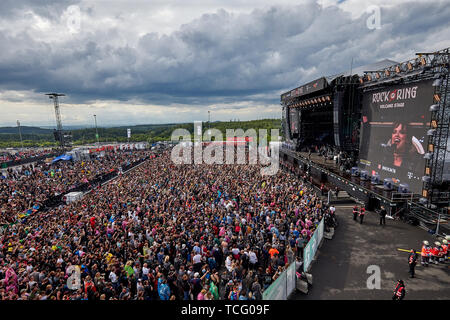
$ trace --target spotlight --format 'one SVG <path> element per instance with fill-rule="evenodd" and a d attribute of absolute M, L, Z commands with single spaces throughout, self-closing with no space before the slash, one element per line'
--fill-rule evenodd
<path fill-rule="evenodd" d="M 388 76 L 390 76 L 390 72 L 387 68 L 385 71 L 385 75 Z"/>
<path fill-rule="evenodd" d="M 423 57 L 421 57 L 420 62 L 422 66 L 426 65 L 426 59 Z"/>
<path fill-rule="evenodd" d="M 434 87 L 439 87 L 441 84 L 441 79 L 438 79 L 434 80 L 434 81 L 432 85 Z"/>
<path fill-rule="evenodd" d="M 435 105 L 431 105 L 429 108 L 429 111 L 432 112 L 438 111 L 439 110 L 439 106 L 438 104 L 434 104 Z"/>
<path fill-rule="evenodd" d="M 408 61 L 407 66 L 407 68 L 410 72 L 413 68 L 413 67 L 410 61 L 409 63 Z"/>
<path fill-rule="evenodd" d="M 424 197 L 427 197 L 427 190 L 423 190 L 422 195 L 424 198 L 420 198 L 419 201 L 421 204 L 425 204 L 427 203 L 427 199 Z"/>
<path fill-rule="evenodd" d="M 437 129 L 431 129 L 427 131 L 427 136 L 433 136 L 435 134 L 436 130 Z"/>
<path fill-rule="evenodd" d="M 395 68 L 396 73 L 400 73 L 400 71 L 401 71 L 399 66 L 397 65 Z"/>
<path fill-rule="evenodd" d="M 431 179 L 430 176 L 423 176 L 422 179 L 422 181 L 427 183 L 430 182 Z"/>
<path fill-rule="evenodd" d="M 371 79 L 373 78 L 369 75 L 367 75 L 368 82 L 369 81 L 373 80 Z"/>
<path fill-rule="evenodd" d="M 433 154 L 431 153 L 425 153 L 424 155 L 424 159 L 430 160 L 432 158 Z"/>

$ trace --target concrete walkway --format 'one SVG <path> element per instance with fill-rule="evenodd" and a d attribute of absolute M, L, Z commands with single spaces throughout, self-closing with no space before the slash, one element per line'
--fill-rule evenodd
<path fill-rule="evenodd" d="M 416 278 L 409 278 L 408 253 L 399 251 L 397 249 L 414 249 L 420 252 L 422 240 L 427 240 L 433 245 L 436 240 L 432 235 L 421 229 L 403 222 L 386 219 L 386 226 L 380 226 L 378 213 L 368 212 L 365 217 L 362 225 L 352 219 L 352 212 L 351 205 L 337 207 L 336 213 L 338 217 L 339 225 L 332 240 L 324 240 L 317 259 L 312 265 L 313 283 L 308 295 L 297 293 L 292 298 L 300 301 L 304 299 L 325 300 L 359 299 L 364 300 L 373 299 L 380 300 L 391 299 L 394 288 L 398 279 L 402 279 L 406 286 L 406 295 L 405 300 L 424 299 L 450 299 L 450 262 L 438 265 L 431 265 L 427 268 L 420 265 L 420 256 L 416 269 Z M 372 265 L 380 266 L 381 284 L 380 289 L 367 289 L 367 280 L 373 273 L 367 273 L 367 268 Z"/>

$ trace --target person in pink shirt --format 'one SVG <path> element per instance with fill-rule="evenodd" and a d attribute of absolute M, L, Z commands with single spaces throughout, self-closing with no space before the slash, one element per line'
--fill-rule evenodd
<path fill-rule="evenodd" d="M 205 296 L 207 292 L 205 289 L 202 289 L 198 295 L 197 296 L 197 300 L 205 300 Z"/>
<path fill-rule="evenodd" d="M 222 237 L 225 235 L 225 226 L 222 226 L 220 227 L 219 236 Z"/>

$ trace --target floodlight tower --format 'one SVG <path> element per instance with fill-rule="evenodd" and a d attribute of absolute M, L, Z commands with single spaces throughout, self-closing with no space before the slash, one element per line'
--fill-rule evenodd
<path fill-rule="evenodd" d="M 20 122 L 21 121 L 17 120 L 17 125 L 19 130 L 19 134 L 21 143 L 22 150 L 24 147 L 22 137 L 21 131 Z"/>
<path fill-rule="evenodd" d="M 62 128 L 62 124 L 60 111 L 58 97 L 63 96 L 66 94 L 54 93 L 47 94 L 51 100 L 52 98 L 54 102 L 55 113 L 56 117 L 57 131 L 57 133 L 60 145 L 61 148 L 64 149 L 64 138 Z"/>

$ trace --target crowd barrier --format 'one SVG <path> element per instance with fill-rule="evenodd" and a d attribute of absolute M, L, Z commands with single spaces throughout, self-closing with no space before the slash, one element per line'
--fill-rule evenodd
<path fill-rule="evenodd" d="M 296 263 L 295 261 L 290 264 L 286 270 L 282 272 L 279 276 L 263 293 L 263 300 L 287 300 L 290 294 L 294 293 L 296 286 Z"/>
<path fill-rule="evenodd" d="M 286 300 L 296 289 L 296 261 L 290 264 L 286 270 L 282 272 L 278 278 L 263 292 L 263 300 Z M 303 264 L 303 269 L 305 273 L 310 270 L 311 264 L 315 257 L 318 249 L 322 241 L 324 232 L 324 219 L 323 217 L 317 228 L 303 250 L 303 255 L 304 259 Z"/>
<path fill-rule="evenodd" d="M 310 268 L 311 264 L 315 257 L 317 253 L 317 250 L 322 242 L 324 230 L 324 220 L 323 217 L 317 228 L 308 242 L 304 249 L 303 254 L 304 259 L 303 264 L 303 268 L 304 272 L 308 272 Z"/>

